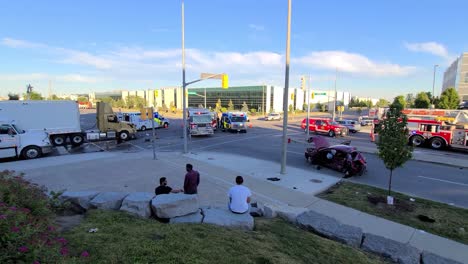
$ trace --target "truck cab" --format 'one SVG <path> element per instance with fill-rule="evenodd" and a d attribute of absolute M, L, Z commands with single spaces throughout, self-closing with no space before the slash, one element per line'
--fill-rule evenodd
<path fill-rule="evenodd" d="M 99 131 L 103 133 L 111 132 L 115 131 L 116 134 L 119 140 L 125 141 L 136 137 L 137 130 L 135 125 L 129 122 L 119 121 L 118 117 L 113 111 L 109 104 L 102 103 L 97 103 L 97 122 Z"/>
<path fill-rule="evenodd" d="M 52 151 L 52 146 L 46 133 L 42 131 L 26 131 L 19 129 L 16 125 L 11 122 L 4 122 L 0 121 L 0 158 L 17 158 L 21 157 L 25 159 L 32 159 L 41 157 L 42 155 Z"/>
<path fill-rule="evenodd" d="M 222 114 L 221 122 L 223 131 L 233 131 L 242 132 L 246 133 L 247 131 L 246 120 L 247 122 L 247 117 L 246 113 L 242 112 L 228 112 Z"/>

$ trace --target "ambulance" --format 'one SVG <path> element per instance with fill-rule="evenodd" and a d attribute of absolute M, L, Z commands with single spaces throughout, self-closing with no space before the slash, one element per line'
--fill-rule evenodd
<path fill-rule="evenodd" d="M 246 133 L 247 131 L 247 124 L 246 126 L 247 118 L 247 114 L 243 112 L 228 112 L 222 114 L 221 123 L 222 127 L 222 131 L 234 131 Z"/>

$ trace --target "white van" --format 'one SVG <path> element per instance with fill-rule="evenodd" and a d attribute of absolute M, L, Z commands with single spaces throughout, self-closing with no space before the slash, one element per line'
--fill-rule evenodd
<path fill-rule="evenodd" d="M 130 112 L 126 113 L 118 113 L 117 115 L 119 120 L 122 121 L 129 122 L 135 125 L 137 130 L 145 131 L 145 130 L 153 128 L 152 127 L 152 120 L 150 119 L 142 120 L 141 117 L 141 113 L 139 112 Z M 154 112 L 154 124 L 155 128 L 160 128 L 162 127 L 167 128 L 169 125 L 169 120 L 165 118 L 158 114 L 158 112 Z"/>

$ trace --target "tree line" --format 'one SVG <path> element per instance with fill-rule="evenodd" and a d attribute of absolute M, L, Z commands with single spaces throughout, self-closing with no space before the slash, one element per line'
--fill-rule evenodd
<path fill-rule="evenodd" d="M 414 94 L 400 95 L 394 98 L 393 102 L 390 106 L 394 108 L 400 109 L 409 108 L 418 108 L 425 109 L 430 108 L 432 103 L 437 109 L 458 109 L 460 102 L 460 98 L 457 92 L 454 88 L 449 88 L 442 92 L 441 97 L 435 97 L 429 92 L 420 92 L 414 96 Z"/>

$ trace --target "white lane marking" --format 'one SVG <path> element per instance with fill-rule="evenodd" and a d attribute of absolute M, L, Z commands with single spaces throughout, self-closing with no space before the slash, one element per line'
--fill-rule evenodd
<path fill-rule="evenodd" d="M 434 178 L 422 176 L 418 176 L 418 177 L 427 179 L 437 181 L 448 183 L 464 186 L 468 187 L 468 184 L 457 182 L 445 180 Z"/>

